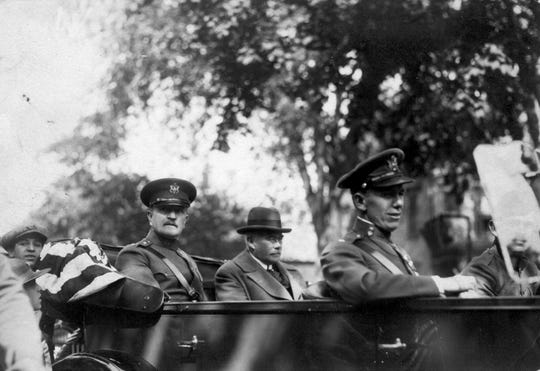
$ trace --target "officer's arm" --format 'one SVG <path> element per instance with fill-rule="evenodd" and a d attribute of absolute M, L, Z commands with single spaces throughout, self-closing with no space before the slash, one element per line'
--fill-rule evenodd
<path fill-rule="evenodd" d="M 321 264 L 324 278 L 330 287 L 345 301 L 353 303 L 358 303 L 369 300 L 388 298 L 428 296 L 439 296 L 440 292 L 432 277 L 421 276 L 397 275 L 380 270 L 372 270 L 358 251 L 359 247 L 342 243 L 324 251 L 321 258 Z"/>
<path fill-rule="evenodd" d="M 140 248 L 134 247 L 123 248 L 117 257 L 115 265 L 119 271 L 129 277 L 153 286 L 159 288 L 159 284 L 154 277 L 149 265 L 150 263 L 148 258 Z"/>
<path fill-rule="evenodd" d="M 221 301 L 246 301 L 250 300 L 247 293 L 245 288 L 242 284 L 226 266 L 222 266 L 216 273 L 214 280 L 215 284 L 216 296 L 216 300 Z"/>

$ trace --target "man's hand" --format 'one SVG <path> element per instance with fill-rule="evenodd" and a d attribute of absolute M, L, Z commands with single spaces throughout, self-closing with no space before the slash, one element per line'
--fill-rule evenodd
<path fill-rule="evenodd" d="M 468 290 L 468 291 L 461 292 L 458 296 L 461 298 L 476 298 L 485 297 L 485 295 L 483 295 L 476 291 L 472 290 Z"/>
<path fill-rule="evenodd" d="M 433 277 L 439 289 L 443 293 L 457 293 L 465 291 L 472 290 L 477 287 L 477 282 L 475 277 L 470 276 L 456 275 L 456 276 L 444 278 L 437 277 Z"/>

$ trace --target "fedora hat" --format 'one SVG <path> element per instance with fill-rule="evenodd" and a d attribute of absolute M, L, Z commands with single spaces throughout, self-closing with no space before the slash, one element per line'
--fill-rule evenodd
<path fill-rule="evenodd" d="M 238 234 L 244 234 L 255 231 L 266 231 L 286 233 L 290 232 L 292 228 L 282 228 L 281 220 L 279 211 L 275 208 L 257 207 L 253 207 L 249 212 L 246 225 L 237 229 Z"/>

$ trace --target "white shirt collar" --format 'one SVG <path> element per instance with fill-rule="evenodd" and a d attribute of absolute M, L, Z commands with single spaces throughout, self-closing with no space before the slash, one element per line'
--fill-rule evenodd
<path fill-rule="evenodd" d="M 248 251 L 251 256 L 264 270 L 268 270 L 267 269 L 272 266 L 271 265 L 263 263 L 263 262 L 254 256 L 250 250 L 248 250 Z"/>

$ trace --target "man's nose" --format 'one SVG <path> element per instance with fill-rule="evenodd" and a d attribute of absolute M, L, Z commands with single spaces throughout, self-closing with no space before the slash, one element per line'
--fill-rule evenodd
<path fill-rule="evenodd" d="M 27 248 L 28 251 L 35 251 L 36 249 L 36 245 L 35 247 L 34 243 L 30 242 Z"/>
<path fill-rule="evenodd" d="M 403 195 L 397 195 L 394 199 L 393 206 L 395 207 L 402 208 L 404 203 L 404 199 Z"/>

